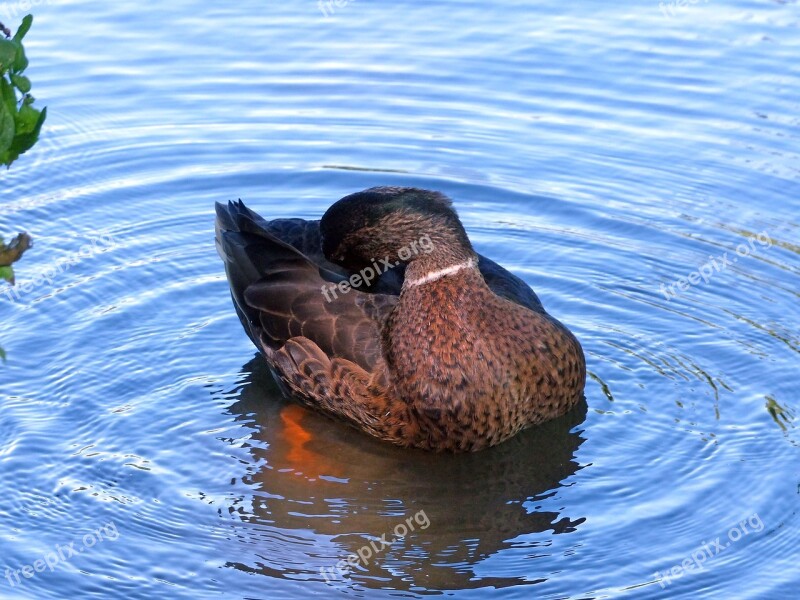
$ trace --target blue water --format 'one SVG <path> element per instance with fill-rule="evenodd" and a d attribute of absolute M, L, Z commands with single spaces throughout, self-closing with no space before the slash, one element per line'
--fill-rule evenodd
<path fill-rule="evenodd" d="M 323 13 L 314 1 L 214 4 L 186 0 L 160 3 L 38 2 L 27 46 L 34 95 L 49 115 L 39 144 L 3 174 L 0 231 L 27 230 L 36 242 L 17 267 L 17 292 L 0 291 L 0 342 L 9 359 L 0 369 L 0 598 L 183 598 L 418 597 L 435 594 L 458 598 L 789 598 L 797 594 L 800 488 L 798 412 L 800 229 L 800 9 L 796 1 L 618 2 L 340 2 Z M 266 217 L 318 217 L 337 198 L 373 185 L 415 185 L 450 194 L 477 249 L 530 282 L 550 312 L 572 329 L 586 349 L 589 373 L 585 407 L 492 450 L 469 456 L 428 455 L 384 445 L 283 400 L 237 320 L 213 241 L 213 203 L 239 197 Z M 0 20 L 16 28 L 18 4 L 0 4 Z M 372 556 L 352 568 L 335 568 L 372 543 Z M 398 525 L 414 526 L 397 540 Z"/>

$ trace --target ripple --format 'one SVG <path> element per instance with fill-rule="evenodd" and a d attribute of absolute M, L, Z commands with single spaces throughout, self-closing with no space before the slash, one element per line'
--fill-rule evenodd
<path fill-rule="evenodd" d="M 39 573 L 16 592 L 33 597 L 292 597 L 317 595 L 581 598 L 638 595 L 792 597 L 798 578 L 788 565 L 798 541 L 796 509 L 798 304 L 797 131 L 796 3 L 698 3 L 667 19 L 656 4 L 603 6 L 508 1 L 496 11 L 480 3 L 437 2 L 405 6 L 347 3 L 326 20 L 314 4 L 204 6 L 187 0 L 142 9 L 129 1 L 86 8 L 84 1 L 41 5 L 27 45 L 37 98 L 50 114 L 40 143 L 4 174 L 3 230 L 30 230 L 37 244 L 17 267 L 19 293 L 0 296 L 6 364 L 0 366 L 0 460 L 5 470 L 2 551 L 10 568 L 20 567 L 110 521 L 119 526 L 120 540 L 99 545 L 52 572 Z M 238 323 L 213 243 L 213 202 L 240 197 L 265 216 L 318 218 L 334 200 L 361 188 L 389 184 L 438 188 L 452 197 L 476 247 L 522 277 L 582 342 L 590 365 L 585 407 L 476 456 L 454 457 L 402 452 L 284 401 Z M 662 590 L 656 576 L 755 513 L 765 525 L 708 562 L 703 575 L 685 575 Z M 765 231 L 771 244 L 671 298 L 661 290 Z M 374 552 L 368 563 L 341 574 L 334 567 L 423 511 L 430 524 Z M 42 281 L 97 234 L 114 240 Z"/>

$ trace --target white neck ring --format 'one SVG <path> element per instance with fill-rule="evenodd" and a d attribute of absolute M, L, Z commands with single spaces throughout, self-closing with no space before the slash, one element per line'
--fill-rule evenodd
<path fill-rule="evenodd" d="M 446 276 L 455 274 L 465 269 L 473 268 L 477 265 L 477 261 L 473 258 L 467 259 L 467 261 L 438 270 L 427 273 L 427 274 L 416 279 L 406 279 L 403 286 L 413 287 L 436 281 Z"/>

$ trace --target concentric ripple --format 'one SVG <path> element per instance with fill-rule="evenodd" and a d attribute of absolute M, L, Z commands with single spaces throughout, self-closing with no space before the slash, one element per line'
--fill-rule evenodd
<path fill-rule="evenodd" d="M 1 344 L 9 358 L 0 368 L 0 460 L 3 470 L 0 598 L 199 598 L 398 597 L 518 598 L 683 597 L 789 598 L 798 586 L 798 402 L 800 231 L 798 212 L 799 13 L 796 2 L 597 3 L 329 3 L 270 3 L 249 2 L 212 6 L 190 0 L 147 6 L 125 0 L 101 5 L 79 1 L 38 4 L 27 47 L 36 101 L 48 106 L 49 117 L 40 143 L 4 174 L 0 230 L 31 232 L 36 245 L 18 266 L 18 287 L 0 290 Z M 318 217 L 337 198 L 372 185 L 414 185 L 450 194 L 476 247 L 529 282 L 550 312 L 576 332 L 589 360 L 586 403 L 562 418 L 474 456 L 433 455 L 390 448 L 284 400 L 238 323 L 213 241 L 213 202 L 241 198 L 265 217 Z M 72 543 L 76 553 L 26 578 L 21 569 Z"/>

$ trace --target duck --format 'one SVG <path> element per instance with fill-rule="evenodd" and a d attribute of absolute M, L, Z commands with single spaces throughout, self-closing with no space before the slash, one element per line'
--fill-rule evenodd
<path fill-rule="evenodd" d="M 587 367 L 582 347 L 570 330 L 546 312 L 536 294 L 523 280 L 475 251 L 449 197 L 440 192 L 411 187 L 381 186 L 350 194 L 332 204 L 318 221 L 284 217 L 268 221 L 246 207 L 241 200 L 216 205 L 215 242 L 225 268 L 234 308 L 248 336 L 264 357 L 281 389 L 298 403 L 342 421 L 371 436 L 402 447 L 439 452 L 473 452 L 500 444 L 527 428 L 561 416 L 583 399 Z"/>

